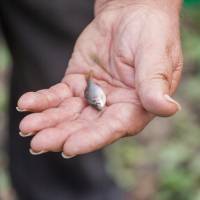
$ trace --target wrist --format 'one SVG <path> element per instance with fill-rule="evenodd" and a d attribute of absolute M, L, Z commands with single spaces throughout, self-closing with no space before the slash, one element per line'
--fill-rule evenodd
<path fill-rule="evenodd" d="M 96 15 L 103 10 L 108 7 L 112 7 L 131 6 L 146 6 L 158 9 L 163 10 L 167 12 L 172 12 L 176 14 L 179 14 L 182 4 L 182 0 L 96 0 L 95 3 L 95 15 Z"/>

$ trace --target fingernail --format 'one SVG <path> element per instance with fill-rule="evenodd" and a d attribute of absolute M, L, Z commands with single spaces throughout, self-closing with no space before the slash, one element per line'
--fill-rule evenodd
<path fill-rule="evenodd" d="M 33 135 L 34 133 L 33 132 L 27 133 L 22 133 L 20 130 L 19 135 L 22 137 L 28 137 Z"/>
<path fill-rule="evenodd" d="M 171 97 L 169 95 L 165 94 L 164 96 L 166 100 L 170 102 L 171 103 L 176 104 L 178 111 L 180 111 L 182 109 L 180 104 Z"/>
<path fill-rule="evenodd" d="M 30 154 L 34 155 L 38 155 L 48 152 L 46 151 L 42 151 L 36 152 L 34 151 L 30 148 L 29 150 Z"/>
<path fill-rule="evenodd" d="M 74 157 L 76 156 L 68 156 L 66 155 L 62 152 L 61 154 L 64 159 L 69 159 Z"/>
<path fill-rule="evenodd" d="M 18 107 L 16 107 L 16 110 L 19 112 L 25 112 L 26 110 L 21 109 Z"/>

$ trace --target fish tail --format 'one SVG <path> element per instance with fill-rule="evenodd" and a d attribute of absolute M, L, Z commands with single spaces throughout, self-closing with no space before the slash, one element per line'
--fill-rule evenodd
<path fill-rule="evenodd" d="M 94 73 L 93 70 L 90 70 L 86 75 L 86 79 L 87 81 L 91 79 L 92 78 Z"/>

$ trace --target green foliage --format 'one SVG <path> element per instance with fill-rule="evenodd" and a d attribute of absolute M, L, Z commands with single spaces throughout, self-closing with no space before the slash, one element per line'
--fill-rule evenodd
<path fill-rule="evenodd" d="M 107 149 L 106 153 L 108 160 L 108 167 L 109 171 L 121 186 L 130 191 L 135 191 L 138 187 L 142 189 L 142 193 L 149 189 L 144 187 L 145 181 L 149 181 L 146 174 L 155 176 L 150 185 L 154 188 L 153 199 L 152 194 L 146 199 L 163 200 L 200 200 L 200 22 L 200 14 L 198 6 L 194 7 L 192 7 L 183 10 L 182 17 L 182 43 L 184 54 L 185 63 L 183 76 L 180 88 L 179 88 L 177 97 L 180 101 L 183 107 L 182 111 L 172 118 L 165 124 L 162 120 L 158 120 L 158 122 L 155 126 L 147 128 L 142 134 L 134 138 L 123 139 L 121 142 L 118 142 Z M 141 199 L 137 192 L 133 193 L 133 199 L 137 200 Z M 154 134 L 158 131 L 160 135 Z M 145 180 L 142 182 L 141 177 Z"/>
<path fill-rule="evenodd" d="M 7 72 L 9 67 L 11 64 L 11 58 L 8 50 L 6 46 L 6 45 L 3 40 L 0 40 L 0 77 L 2 80 L 0 80 L 0 112 L 5 111 L 6 109 L 7 104 L 8 100 L 7 91 L 7 87 L 5 87 L 4 79 L 5 79 L 6 72 Z"/>
<path fill-rule="evenodd" d="M 185 0 L 184 3 L 186 6 L 190 5 L 188 6 L 195 4 L 200 3 L 200 0 Z"/>
<path fill-rule="evenodd" d="M 191 7 L 183 10 L 182 17 L 182 43 L 185 61 L 184 74 L 178 93 L 177 97 L 182 104 L 183 110 L 174 117 L 169 120 L 156 120 L 141 134 L 133 138 L 124 139 L 111 146 L 106 149 L 107 165 L 107 169 L 121 187 L 128 191 L 136 191 L 133 195 L 133 200 L 139 200 L 141 199 L 137 189 L 142 188 L 142 193 L 147 193 L 149 186 L 144 188 L 144 183 L 148 182 L 153 189 L 146 199 L 161 200 L 200 200 L 200 22 L 200 14 L 198 6 L 193 7 Z M 4 72 L 10 64 L 10 57 L 5 44 L 0 42 L 0 73 Z M 9 180 L 5 174 L 5 170 L 0 165 L 0 191 L 4 190 L 8 191 Z M 7 102 L 7 98 L 5 86 L 0 85 L 0 112 L 4 111 Z M 189 4 L 195 1 L 191 1 L 185 2 Z M 0 153 L 0 160 L 5 160 L 1 157 Z"/>
<path fill-rule="evenodd" d="M 11 62 L 11 58 L 8 50 L 3 40 L 0 40 L 0 71 L 6 70 L 7 69 Z"/>

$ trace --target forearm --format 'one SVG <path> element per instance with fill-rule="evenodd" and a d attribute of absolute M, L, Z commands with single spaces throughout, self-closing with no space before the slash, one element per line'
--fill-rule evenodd
<path fill-rule="evenodd" d="M 152 6 L 156 8 L 156 7 L 164 10 L 169 10 L 174 12 L 178 12 L 179 13 L 181 8 L 182 2 L 182 0 L 96 0 L 95 3 L 95 15 L 101 11 L 103 9 L 109 5 L 112 4 L 113 7 L 116 3 L 116 6 L 121 6 L 128 5 L 126 6 L 133 5 L 147 5 Z"/>

